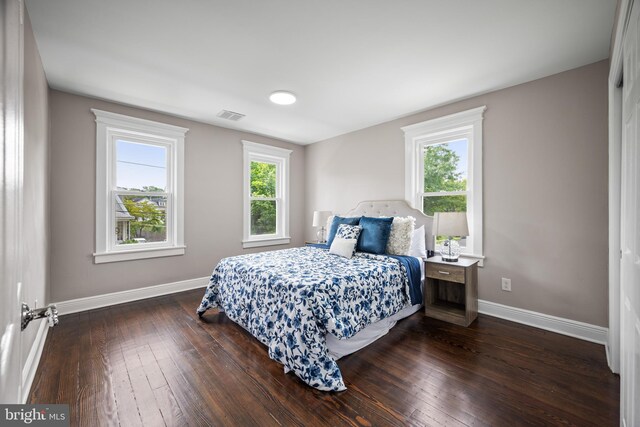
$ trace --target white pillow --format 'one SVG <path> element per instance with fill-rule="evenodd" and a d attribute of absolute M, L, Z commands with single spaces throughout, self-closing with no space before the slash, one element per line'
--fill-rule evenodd
<path fill-rule="evenodd" d="M 386 248 L 386 253 L 394 255 L 409 255 L 411 247 L 413 234 L 415 225 L 415 218 L 410 216 L 406 217 L 394 217 L 393 220 L 389 237 Z"/>
<path fill-rule="evenodd" d="M 424 226 L 420 226 L 420 227 L 414 230 L 412 235 L 411 248 L 409 254 L 411 256 L 417 257 L 425 259 L 427 258 L 425 236 L 425 231 Z"/>
<path fill-rule="evenodd" d="M 357 242 L 357 239 L 347 239 L 339 237 L 335 237 L 333 241 L 329 250 L 329 253 L 341 256 L 349 259 L 353 256 Z"/>

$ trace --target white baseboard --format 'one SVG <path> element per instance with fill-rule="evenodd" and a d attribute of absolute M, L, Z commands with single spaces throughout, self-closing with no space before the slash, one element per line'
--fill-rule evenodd
<path fill-rule="evenodd" d="M 204 288 L 208 284 L 209 276 L 199 278 L 164 284 L 113 293 L 64 301 L 56 303 L 59 315 L 69 314 L 134 301 L 189 290 L 199 288 Z"/>
<path fill-rule="evenodd" d="M 478 309 L 479 313 L 485 314 L 557 333 L 604 345 L 607 343 L 608 332 L 608 328 L 545 314 L 528 310 L 508 306 L 484 300 L 478 300 Z"/>
<path fill-rule="evenodd" d="M 21 400 L 23 404 L 26 403 L 28 398 L 35 375 L 41 358 L 49 327 L 46 319 L 42 319 L 40 322 L 38 332 L 29 352 L 28 356 L 23 367 L 21 380 L 22 382 L 22 393 Z"/>

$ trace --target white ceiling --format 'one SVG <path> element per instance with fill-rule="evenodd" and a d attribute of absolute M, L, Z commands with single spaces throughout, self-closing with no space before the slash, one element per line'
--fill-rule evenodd
<path fill-rule="evenodd" d="M 49 85 L 53 88 L 123 103 L 232 128 L 244 130 L 303 144 L 311 143 L 467 97 L 529 81 L 607 58 L 616 0 L 316 0 L 188 0 L 26 0 Z M 290 90 L 299 97 L 296 105 L 276 106 L 267 97 L 276 89 Z M 247 115 L 237 123 L 215 117 L 222 108 Z"/>

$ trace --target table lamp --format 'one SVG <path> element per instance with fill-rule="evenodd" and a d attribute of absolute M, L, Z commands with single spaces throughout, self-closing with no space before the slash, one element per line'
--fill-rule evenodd
<path fill-rule="evenodd" d="M 443 261 L 450 262 L 457 262 L 460 254 L 460 247 L 458 241 L 452 239 L 455 237 L 464 237 L 469 235 L 466 212 L 436 212 L 434 215 L 434 236 L 447 236 L 447 240 L 444 241 L 440 249 L 440 253 Z"/>
<path fill-rule="evenodd" d="M 313 221 L 312 226 L 321 228 L 317 231 L 317 239 L 318 243 L 326 243 L 325 236 L 325 228 L 328 218 L 332 215 L 332 211 L 314 211 L 313 217 Z"/>

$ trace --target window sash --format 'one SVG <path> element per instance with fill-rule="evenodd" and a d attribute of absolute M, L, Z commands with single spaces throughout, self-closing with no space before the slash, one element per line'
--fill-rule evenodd
<path fill-rule="evenodd" d="M 424 165 L 425 156 L 427 155 L 427 148 L 433 146 L 445 146 L 451 143 L 463 140 L 466 140 L 467 148 L 467 154 L 466 159 L 467 163 L 466 174 L 466 190 L 459 190 L 462 191 L 470 191 L 472 188 L 472 174 L 470 173 L 472 169 L 471 148 L 472 136 L 471 129 L 465 129 L 443 137 L 429 137 L 419 144 L 422 155 L 418 168 L 421 169 L 421 173 L 420 190 L 423 191 L 425 186 L 424 181 L 425 176 Z"/>
<path fill-rule="evenodd" d="M 249 236 L 256 239 L 277 237 L 281 235 L 281 210 L 282 200 L 279 198 L 251 198 L 249 204 L 253 201 L 275 201 L 276 209 L 276 232 L 269 234 L 252 234 L 250 228 L 249 232 Z M 251 212 L 249 212 L 249 221 L 251 221 Z"/>
<path fill-rule="evenodd" d="M 468 218 L 469 235 L 466 238 L 466 243 L 464 246 L 460 246 L 462 254 L 472 254 L 474 247 L 474 236 L 472 216 L 470 212 L 473 208 L 470 203 L 470 191 L 460 191 L 458 192 L 427 193 L 423 193 L 422 198 L 422 203 L 419 210 L 424 213 L 424 199 L 429 197 L 450 196 L 455 196 L 459 195 L 466 196 L 466 211 Z M 437 235 L 433 235 L 434 243 L 434 249 L 435 247 L 435 243 L 437 239 Z"/>
<path fill-rule="evenodd" d="M 249 197 L 253 199 L 257 197 L 264 197 L 262 196 L 253 196 L 251 189 L 251 182 L 252 178 L 251 173 L 251 163 L 260 163 L 265 164 L 274 165 L 276 169 L 275 184 L 275 196 L 272 198 L 277 198 L 281 197 L 281 193 L 280 176 L 281 176 L 280 163 L 279 161 L 275 161 L 270 158 L 265 158 L 261 156 L 251 155 L 249 161 L 249 182 L 246 184 L 249 185 Z M 266 197 L 265 200 L 270 198 Z"/>
<path fill-rule="evenodd" d="M 419 193 L 419 197 L 428 197 L 443 196 L 468 195 L 472 193 L 470 190 L 463 190 L 459 191 L 449 191 L 435 192 Z"/>
<path fill-rule="evenodd" d="M 161 196 L 169 196 L 174 193 L 168 191 L 164 192 L 145 192 L 141 191 L 129 190 L 113 189 L 112 192 L 119 195 L 132 196 L 150 197 Z"/>
<path fill-rule="evenodd" d="M 176 165 L 174 159 L 175 143 L 159 138 L 150 136 L 144 137 L 132 135 L 122 132 L 115 131 L 110 134 L 109 144 L 111 153 L 110 164 L 109 186 L 112 191 L 115 190 L 122 191 L 117 189 L 117 141 L 122 140 L 126 142 L 148 145 L 158 146 L 166 149 L 166 186 L 165 191 L 169 193 L 173 192 Z"/>
<path fill-rule="evenodd" d="M 169 246 L 175 246 L 175 237 L 172 226 L 173 220 L 173 194 L 166 192 L 161 193 L 157 192 L 152 193 L 136 191 L 131 191 L 115 190 L 111 192 L 111 198 L 110 221 L 112 233 L 111 236 L 111 248 L 117 249 L 117 251 L 138 250 L 147 248 L 151 249 Z M 157 242 L 149 242 L 139 243 L 130 246 L 117 243 L 117 233 L 115 233 L 117 222 L 116 214 L 117 204 L 116 200 L 117 196 L 166 197 L 165 216 L 165 229 L 166 237 L 165 241 Z"/>

